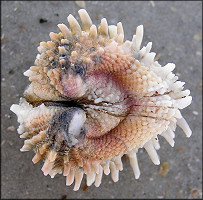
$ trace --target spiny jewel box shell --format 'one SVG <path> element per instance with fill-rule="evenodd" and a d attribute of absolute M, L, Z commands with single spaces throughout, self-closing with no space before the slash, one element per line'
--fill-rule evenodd
<path fill-rule="evenodd" d="M 53 178 L 57 174 L 63 173 L 66 178 L 66 185 L 70 185 L 75 181 L 74 190 L 79 190 L 84 173 L 85 174 L 88 187 L 93 184 L 98 188 L 101 183 L 103 174 L 110 174 L 114 182 L 119 181 L 119 171 L 123 171 L 122 156 L 127 153 L 136 179 L 140 177 L 140 172 L 136 155 L 140 147 L 144 148 L 155 165 L 161 164 L 156 150 L 160 148 L 158 140 L 159 135 L 163 136 L 173 148 L 176 125 L 180 126 L 189 138 L 192 133 L 187 123 L 181 114 L 180 110 L 188 106 L 191 102 L 190 90 L 183 90 L 184 82 L 178 81 L 178 77 L 172 72 L 176 66 L 172 63 L 162 66 L 154 59 L 156 54 L 150 51 L 152 47 L 152 42 L 141 48 L 141 44 L 143 36 L 143 25 L 138 26 L 136 32 L 131 41 L 124 41 L 124 33 L 121 21 L 116 25 L 108 25 L 107 20 L 103 18 L 98 28 L 93 24 L 86 10 L 82 9 L 79 12 L 82 24 L 82 29 L 76 19 L 70 14 L 67 19 L 71 28 L 63 24 L 58 24 L 59 33 L 50 33 L 50 42 L 40 42 L 38 49 L 39 53 L 36 57 L 35 63 L 23 74 L 29 78 L 31 83 L 26 89 L 20 101 L 19 105 L 13 104 L 10 109 L 17 115 L 20 125 L 18 129 L 21 138 L 25 139 L 21 152 L 34 150 L 35 154 L 32 160 L 36 164 L 40 159 L 44 161 L 42 169 L 45 176 L 49 175 Z"/>

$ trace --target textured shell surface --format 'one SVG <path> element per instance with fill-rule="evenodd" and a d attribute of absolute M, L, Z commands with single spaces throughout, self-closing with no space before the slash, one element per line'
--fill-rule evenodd
<path fill-rule="evenodd" d="M 86 175 L 87 186 L 94 184 L 97 188 L 102 182 L 102 176 L 110 174 L 114 182 L 119 181 L 119 171 L 123 171 L 122 156 L 127 154 L 136 180 L 140 175 L 137 154 L 140 148 L 144 148 L 155 165 L 160 165 L 160 160 L 157 151 L 160 147 L 158 137 L 164 137 L 173 148 L 174 144 L 175 130 L 177 125 L 183 129 L 186 137 L 190 137 L 192 133 L 186 121 L 181 114 L 180 110 L 190 105 L 192 98 L 189 90 L 183 90 L 184 82 L 179 81 L 177 76 L 172 72 L 176 66 L 171 62 L 162 67 L 155 58 L 156 54 L 151 52 L 152 42 L 141 48 L 141 44 L 143 36 L 143 25 L 138 26 L 132 40 L 124 40 L 124 32 L 121 21 L 115 25 L 108 25 L 107 20 L 103 18 L 98 28 L 93 23 L 85 9 L 78 10 L 83 28 L 72 15 L 68 15 L 69 28 L 64 24 L 58 24 L 59 33 L 50 32 L 50 41 L 40 43 L 35 63 L 23 74 L 29 78 L 30 84 L 25 90 L 19 104 L 13 104 L 10 109 L 17 115 L 19 124 L 18 132 L 25 141 L 21 151 L 34 151 L 35 155 L 32 160 L 34 164 L 41 160 L 45 161 L 41 169 L 45 176 L 49 175 L 53 178 L 56 174 L 61 173 L 66 177 L 66 185 L 70 185 L 74 182 L 74 190 L 77 191 L 80 187 L 83 176 Z"/>

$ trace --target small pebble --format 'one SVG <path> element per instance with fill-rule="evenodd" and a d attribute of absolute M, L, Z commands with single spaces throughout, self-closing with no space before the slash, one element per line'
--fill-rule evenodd
<path fill-rule="evenodd" d="M 183 191 L 184 190 L 181 190 L 177 193 L 180 195 L 182 195 Z"/>
<path fill-rule="evenodd" d="M 174 7 L 170 7 L 170 8 L 172 12 L 176 12 L 178 10 Z"/>
<path fill-rule="evenodd" d="M 199 113 L 196 111 L 192 111 L 193 115 L 196 115 L 196 117 Z"/>
<path fill-rule="evenodd" d="M 12 117 L 8 114 L 5 114 L 5 117 L 10 119 Z"/>
<path fill-rule="evenodd" d="M 12 132 L 16 130 L 15 126 L 9 126 L 7 129 L 7 131 L 12 131 Z"/>
<path fill-rule="evenodd" d="M 193 189 L 191 195 L 193 198 L 199 194 L 200 192 L 200 190 L 198 189 Z"/>
<path fill-rule="evenodd" d="M 195 170 L 193 166 L 193 164 L 192 166 L 189 162 L 187 165 L 187 166 L 190 172 L 193 173 Z"/>
<path fill-rule="evenodd" d="M 181 174 L 180 171 L 177 175 L 176 177 L 175 175 L 175 180 L 178 180 L 180 178 Z"/>
<path fill-rule="evenodd" d="M 150 1 L 150 5 L 153 7 L 155 7 L 155 5 L 154 1 Z"/>
<path fill-rule="evenodd" d="M 178 147 L 178 151 L 184 151 L 184 148 L 182 147 Z"/>
<path fill-rule="evenodd" d="M 43 23 L 47 22 L 47 19 L 43 18 L 40 18 L 39 21 L 39 23 Z"/>
<path fill-rule="evenodd" d="M 198 32 L 194 34 L 193 39 L 197 41 L 201 41 L 202 39 L 202 34 L 199 32 Z"/>
<path fill-rule="evenodd" d="M 5 36 L 4 32 L 1 37 L 1 40 L 3 40 Z"/>
<path fill-rule="evenodd" d="M 161 176 L 166 176 L 169 170 L 169 163 L 168 162 L 164 162 L 160 167 L 159 174 L 160 172 Z"/>
<path fill-rule="evenodd" d="M 61 199 L 66 199 L 67 197 L 67 195 L 63 195 L 62 194 Z"/>
<path fill-rule="evenodd" d="M 83 190 L 84 191 L 88 189 L 88 187 L 85 183 L 85 186 L 82 188 Z"/>
<path fill-rule="evenodd" d="M 13 146 L 14 143 L 10 141 L 8 141 L 9 145 L 12 146 Z"/>
<path fill-rule="evenodd" d="M 80 8 L 85 8 L 85 1 L 75 1 L 75 4 Z"/>
<path fill-rule="evenodd" d="M 200 51 L 196 51 L 196 56 L 201 56 L 202 54 Z"/>
<path fill-rule="evenodd" d="M 154 61 L 158 61 L 160 59 L 161 55 L 162 54 L 159 54 L 155 56 Z"/>
<path fill-rule="evenodd" d="M 6 140 L 4 140 L 1 142 L 1 146 L 3 146 L 6 142 Z"/>

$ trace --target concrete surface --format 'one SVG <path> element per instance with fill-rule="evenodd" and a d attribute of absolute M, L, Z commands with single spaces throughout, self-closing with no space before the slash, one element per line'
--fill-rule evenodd
<path fill-rule="evenodd" d="M 144 46 L 149 40 L 153 42 L 152 50 L 161 56 L 159 62 L 163 65 L 173 61 L 177 67 L 175 71 L 179 76 L 181 80 L 186 82 L 185 87 L 191 90 L 193 101 L 191 105 L 182 112 L 193 132 L 191 138 L 187 139 L 180 128 L 176 129 L 175 147 L 171 148 L 164 139 L 160 138 L 161 148 L 158 152 L 161 159 L 161 164 L 168 161 L 169 171 L 165 177 L 161 176 L 159 172 L 160 166 L 153 165 L 145 150 L 139 151 L 138 158 L 141 171 L 140 180 L 135 180 L 128 159 L 123 159 L 124 169 L 120 174 L 119 182 L 113 183 L 110 176 L 104 175 L 102 185 L 98 189 L 94 185 L 86 189 L 82 189 L 85 185 L 84 178 L 79 192 L 73 192 L 73 186 L 65 187 L 65 177 L 58 175 L 53 179 L 44 176 L 41 170 L 42 162 L 35 165 L 30 161 L 35 153 L 31 152 L 22 153 L 18 150 L 23 146 L 23 140 L 19 138 L 16 130 L 18 126 L 15 115 L 9 109 L 13 103 L 18 103 L 19 99 L 28 83 L 28 79 L 23 74 L 34 62 L 37 51 L 37 47 L 40 41 L 49 39 L 48 35 L 50 31 L 58 32 L 57 23 L 67 23 L 66 18 L 71 12 L 79 20 L 77 12 L 79 8 L 75 2 L 55 1 L 14 1 L 2 1 L 1 6 L 1 25 L 2 35 L 1 48 L 2 52 L 1 71 L 1 129 L 1 190 L 2 198 L 34 199 L 48 198 L 52 199 L 89 198 L 202 198 L 202 76 L 202 3 L 197 1 L 152 2 L 146 1 L 111 1 L 86 1 L 86 8 L 94 22 L 98 25 L 102 17 L 106 17 L 110 25 L 122 21 L 125 32 L 125 39 L 131 39 L 138 25 L 144 24 Z"/>

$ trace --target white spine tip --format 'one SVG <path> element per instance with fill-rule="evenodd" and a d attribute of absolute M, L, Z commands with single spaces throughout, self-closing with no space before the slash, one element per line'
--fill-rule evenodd
<path fill-rule="evenodd" d="M 152 161 L 155 165 L 159 165 L 160 163 L 159 157 L 153 145 L 151 140 L 147 142 L 144 146 L 144 147 Z"/>
<path fill-rule="evenodd" d="M 113 181 L 116 182 L 119 180 L 119 170 L 117 170 L 115 165 L 114 162 L 110 161 L 110 165 L 111 175 Z"/>
<path fill-rule="evenodd" d="M 57 25 L 58 27 L 61 31 L 65 39 L 68 39 L 70 34 L 70 32 L 68 28 L 65 24 L 59 24 Z"/>
<path fill-rule="evenodd" d="M 23 75 L 29 77 L 37 75 L 37 73 L 32 71 L 29 69 L 23 73 Z"/>
<path fill-rule="evenodd" d="M 30 151 L 31 149 L 31 147 L 27 145 L 24 145 L 20 150 L 21 152 Z"/>
<path fill-rule="evenodd" d="M 173 100 L 173 106 L 178 108 L 181 109 L 185 108 L 186 107 L 191 104 L 192 98 L 191 96 L 186 96 L 186 97 L 175 100 Z"/>
<path fill-rule="evenodd" d="M 74 174 L 75 174 L 73 169 L 70 169 L 70 171 L 66 178 L 66 185 L 69 186 L 74 182 Z"/>
<path fill-rule="evenodd" d="M 167 131 L 169 130 L 166 131 L 161 134 L 172 147 L 174 147 L 175 142 L 171 134 L 169 134 L 171 133 Z"/>
<path fill-rule="evenodd" d="M 91 173 L 87 174 L 86 178 L 87 176 L 87 184 L 86 182 L 87 186 L 91 186 L 95 180 L 96 174 L 95 172 L 89 172 Z"/>
<path fill-rule="evenodd" d="M 70 14 L 67 18 L 68 21 L 71 29 L 72 34 L 75 35 L 80 35 L 81 33 L 81 28 L 79 24 L 75 18 Z"/>
<path fill-rule="evenodd" d="M 52 33 L 51 31 L 49 35 L 51 40 L 53 41 L 57 41 L 59 39 L 59 35 L 53 32 Z"/>
<path fill-rule="evenodd" d="M 180 118 L 182 119 L 177 119 L 177 124 L 184 132 L 186 136 L 186 137 L 190 137 L 192 134 L 192 132 L 188 124 L 184 118 Z"/>
<path fill-rule="evenodd" d="M 84 9 L 80 9 L 78 12 L 80 16 L 82 22 L 83 30 L 89 32 L 89 30 L 92 24 L 91 18 L 89 16 L 86 10 Z"/>
<path fill-rule="evenodd" d="M 83 171 L 83 170 L 78 169 L 75 173 L 75 184 L 73 190 L 75 191 L 79 190 L 82 180 L 84 172 Z"/>
<path fill-rule="evenodd" d="M 119 34 L 123 34 L 124 35 L 123 27 L 121 22 L 120 21 L 117 25 L 117 32 L 118 36 Z"/>
<path fill-rule="evenodd" d="M 11 111 L 17 115 L 18 115 L 18 114 L 20 111 L 20 106 L 16 104 L 13 104 L 10 108 Z"/>
<path fill-rule="evenodd" d="M 143 34 L 143 25 L 139 25 L 136 30 L 136 33 L 135 46 L 136 51 L 139 51 L 140 50 L 141 42 L 142 44 Z"/>
<path fill-rule="evenodd" d="M 45 176 L 47 176 L 52 169 L 54 163 L 52 163 L 47 159 L 46 159 L 43 166 L 41 170 L 42 170 Z"/>
<path fill-rule="evenodd" d="M 102 179 L 103 171 L 103 167 L 102 169 L 101 165 L 99 165 L 99 172 L 100 173 L 96 174 L 95 181 L 95 186 L 98 187 L 100 186 Z"/>
<path fill-rule="evenodd" d="M 103 37 L 107 37 L 108 35 L 108 26 L 106 18 L 103 18 L 101 21 L 101 22 L 100 26 L 98 30 L 99 34 L 103 36 Z"/>
<path fill-rule="evenodd" d="M 129 158 L 131 167 L 132 167 L 134 173 L 135 179 L 139 179 L 140 175 L 140 170 L 138 164 L 136 153 L 133 149 L 132 151 L 131 151 L 127 154 Z"/>
<path fill-rule="evenodd" d="M 103 167 L 105 176 L 106 174 L 107 176 L 110 172 L 109 165 L 109 161 L 107 161 L 107 162 Z"/>
<path fill-rule="evenodd" d="M 89 37 L 93 39 L 96 39 L 97 37 L 97 29 L 95 25 L 92 25 L 90 28 Z"/>

